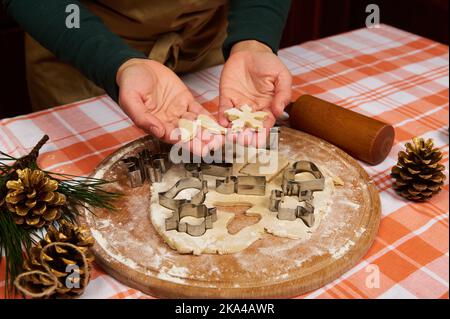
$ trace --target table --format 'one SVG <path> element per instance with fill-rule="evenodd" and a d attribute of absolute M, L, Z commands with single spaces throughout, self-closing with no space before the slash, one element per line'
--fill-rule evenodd
<path fill-rule="evenodd" d="M 448 176 L 449 133 L 448 128 L 449 102 L 449 46 L 382 24 L 380 28 L 362 29 L 306 43 L 281 50 L 279 56 L 293 74 L 293 99 L 307 93 L 392 124 L 397 132 L 394 147 L 385 161 L 376 166 L 363 165 L 379 189 L 382 203 L 382 218 L 378 235 L 372 247 L 362 261 L 340 278 L 322 288 L 298 298 L 449 298 L 449 229 L 448 225 L 449 195 L 448 181 L 440 194 L 425 203 L 411 203 L 397 196 L 391 187 L 390 169 L 396 162 L 397 154 L 406 142 L 416 136 L 432 138 L 445 155 L 443 161 Z M 19 117 L 0 120 L 0 149 L 16 156 L 24 155 L 45 132 L 52 140 L 42 149 L 39 165 L 45 169 L 63 173 L 86 175 L 106 156 L 121 146 L 143 135 L 109 97 L 102 96 Z M 221 65 L 185 76 L 183 80 L 202 104 L 213 113 L 217 113 L 219 76 Z M 124 286 L 95 266 L 90 284 L 82 298 L 151 298 L 138 291 Z M 4 283 L 4 269 L 0 273 L 0 288 Z"/>

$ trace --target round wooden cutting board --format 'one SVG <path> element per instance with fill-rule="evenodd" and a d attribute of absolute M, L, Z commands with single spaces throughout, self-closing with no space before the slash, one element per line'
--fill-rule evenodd
<path fill-rule="evenodd" d="M 150 190 L 148 184 L 138 188 L 129 188 L 124 168 L 119 161 L 125 155 L 134 154 L 144 147 L 152 147 L 150 139 L 145 138 L 132 142 L 105 159 L 91 176 L 119 180 L 110 188 L 122 191 L 126 196 L 117 204 L 118 210 L 114 212 L 94 210 L 95 216 L 85 210 L 81 220 L 90 227 L 96 242 L 93 248 L 97 262 L 107 272 L 125 284 L 157 297 L 228 298 L 292 297 L 316 289 L 334 280 L 357 263 L 370 247 L 377 232 L 380 219 L 380 204 L 378 192 L 366 173 L 355 160 L 339 149 L 322 140 L 289 128 L 282 128 L 280 138 L 280 151 L 288 155 L 290 161 L 309 160 L 324 168 L 324 175 L 339 177 L 344 182 L 343 186 L 336 186 L 329 211 L 317 229 L 306 242 L 264 234 L 262 238 L 241 252 L 227 255 L 204 254 L 199 256 L 179 254 L 166 245 L 154 228 L 149 218 Z M 245 216 L 246 206 L 218 207 L 218 214 L 223 210 L 235 212 L 235 217 L 228 226 L 228 231 L 232 234 L 247 226 L 258 222 L 258 216 Z"/>

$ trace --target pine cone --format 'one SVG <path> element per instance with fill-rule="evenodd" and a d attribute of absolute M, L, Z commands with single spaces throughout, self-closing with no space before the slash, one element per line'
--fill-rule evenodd
<path fill-rule="evenodd" d="M 399 195 L 413 201 L 425 201 L 429 199 L 440 191 L 444 183 L 446 177 L 442 171 L 446 168 L 439 163 L 443 155 L 438 149 L 434 147 L 432 139 L 425 141 L 421 138 L 414 137 L 413 143 L 406 143 L 406 151 L 400 151 L 398 154 L 398 164 L 391 169 L 391 176 L 395 179 L 393 187 Z"/>
<path fill-rule="evenodd" d="M 15 170 L 19 179 L 7 181 L 6 185 L 8 192 L 5 198 L 6 204 L 8 209 L 13 215 L 14 220 L 16 224 L 30 226 L 38 228 L 51 223 L 61 217 L 61 206 L 66 203 L 66 199 L 65 195 L 57 192 L 58 186 L 58 182 L 46 176 L 46 174 L 40 170 L 33 170 L 27 168 Z"/>
<path fill-rule="evenodd" d="M 58 230 L 51 224 L 44 239 L 40 241 L 37 245 L 31 248 L 30 255 L 25 261 L 23 266 L 24 270 L 28 272 L 38 271 L 50 273 L 57 278 L 57 285 L 52 297 L 75 297 L 81 295 L 89 282 L 90 267 L 94 257 L 88 248 L 94 245 L 94 239 L 87 228 L 74 225 L 62 219 Z M 29 285 L 33 284 L 35 286 L 40 283 L 49 285 L 48 280 L 40 274 L 32 274 L 26 278 Z"/>
<path fill-rule="evenodd" d="M 28 297 L 35 298 L 44 298 L 53 295 L 56 290 L 57 285 L 58 281 L 56 277 L 48 273 L 43 271 L 36 270 L 33 271 L 22 273 L 16 277 L 14 283 L 18 290 Z"/>

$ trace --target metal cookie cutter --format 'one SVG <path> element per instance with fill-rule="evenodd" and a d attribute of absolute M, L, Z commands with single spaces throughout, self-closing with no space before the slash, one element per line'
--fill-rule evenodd
<path fill-rule="evenodd" d="M 217 215 L 216 208 L 208 208 L 203 204 L 207 191 L 207 181 L 192 177 L 188 177 L 180 180 L 171 188 L 168 191 L 159 193 L 159 204 L 173 211 L 173 215 L 165 220 L 165 226 L 166 230 L 176 230 L 180 232 L 185 232 L 192 236 L 200 236 L 213 227 L 213 222 L 217 221 Z M 190 188 L 198 189 L 200 191 L 189 200 L 187 199 L 174 199 L 181 191 Z M 204 219 L 202 223 L 195 225 L 183 222 L 180 222 L 181 219 L 188 216 Z"/>
<path fill-rule="evenodd" d="M 167 231 L 172 230 L 176 230 L 179 232 L 184 232 L 192 236 L 200 236 L 204 234 L 207 229 L 211 229 L 213 226 L 213 222 L 217 221 L 217 213 L 216 208 L 208 208 L 203 204 L 197 205 L 190 203 L 183 203 L 177 211 L 173 211 L 173 215 L 165 220 L 165 227 Z M 204 218 L 203 223 L 195 225 L 184 222 L 180 222 L 181 219 L 188 216 L 191 216 L 197 218 Z"/>
<path fill-rule="evenodd" d="M 293 164 L 291 168 L 287 168 L 283 173 L 282 190 L 272 190 L 270 198 L 270 210 L 278 213 L 276 218 L 283 220 L 288 220 L 292 221 L 299 217 L 309 228 L 313 226 L 315 221 L 314 212 L 314 208 L 312 204 L 313 196 L 313 191 L 322 191 L 324 188 L 324 184 L 325 180 L 323 175 L 314 163 L 307 161 L 298 161 Z M 296 196 L 298 201 L 305 201 L 305 206 L 296 205 L 292 206 L 283 206 L 285 196 Z M 295 175 L 304 172 L 310 172 L 315 178 L 311 180 L 301 181 L 295 181 Z"/>
<path fill-rule="evenodd" d="M 143 171 L 144 176 L 145 175 L 146 179 L 152 182 L 162 182 L 162 174 L 166 172 L 170 168 L 171 164 L 169 158 L 169 154 L 165 152 L 152 153 L 147 149 L 145 149 L 139 153 L 139 157 Z"/>
<path fill-rule="evenodd" d="M 230 194 L 235 193 L 243 195 L 256 195 L 261 196 L 265 195 L 266 187 L 266 178 L 263 176 L 229 176 L 224 179 L 216 179 L 216 191 L 223 194 Z"/>
<path fill-rule="evenodd" d="M 196 177 L 201 178 L 205 175 L 209 175 L 219 177 L 229 177 L 232 173 L 233 167 L 233 163 L 209 163 L 211 164 L 205 163 L 188 163 L 184 165 L 188 176 Z"/>
<path fill-rule="evenodd" d="M 161 182 L 163 173 L 165 173 L 170 167 L 171 163 L 169 159 L 168 153 L 151 153 L 151 150 L 145 149 L 136 156 L 131 156 L 122 160 L 123 163 L 127 166 L 130 183 L 132 188 L 142 186 L 145 181 L 156 182 Z"/>
<path fill-rule="evenodd" d="M 143 175 L 141 171 L 141 168 L 139 163 L 139 159 L 136 157 L 129 157 L 121 161 L 126 165 L 128 171 L 128 175 L 131 187 L 133 188 L 138 187 L 143 185 L 144 181 Z"/>
<path fill-rule="evenodd" d="M 283 174 L 282 189 L 286 196 L 298 196 L 300 200 L 312 199 L 312 192 L 317 191 L 322 191 L 324 187 L 325 178 L 315 164 L 309 161 L 298 161 L 293 164 L 291 168 L 286 169 Z M 311 180 L 303 181 L 295 181 L 295 175 L 303 172 L 308 172 L 312 174 L 315 178 Z"/>
<path fill-rule="evenodd" d="M 174 186 L 167 191 L 159 193 L 159 204 L 171 210 L 178 211 L 183 204 L 190 203 L 195 205 L 199 205 L 203 202 L 208 191 L 207 185 L 207 181 L 192 177 L 187 177 L 189 178 L 184 178 L 176 182 Z M 199 189 L 199 192 L 189 200 L 185 199 L 174 199 L 180 191 L 191 188 Z"/>
<path fill-rule="evenodd" d="M 314 208 L 309 199 L 305 201 L 305 206 L 301 206 L 299 205 L 283 207 L 282 203 L 284 203 L 284 193 L 279 190 L 272 190 L 270 198 L 270 205 L 269 210 L 278 212 L 276 217 L 281 220 L 287 220 L 291 221 L 295 220 L 299 218 L 309 227 L 313 226 L 315 221 L 314 212 Z"/>

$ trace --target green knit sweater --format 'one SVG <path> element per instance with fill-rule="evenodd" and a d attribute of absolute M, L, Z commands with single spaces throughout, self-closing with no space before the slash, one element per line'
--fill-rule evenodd
<path fill-rule="evenodd" d="M 26 31 L 42 45 L 52 52 L 61 60 L 71 64 L 80 70 L 85 76 L 104 89 L 114 100 L 118 100 L 118 89 L 115 79 L 118 68 L 127 60 L 131 58 L 145 58 L 144 54 L 131 48 L 118 36 L 114 34 L 93 14 L 77 0 L 1 0 L 7 11 L 22 27 Z M 231 0 L 228 21 L 227 37 L 223 45 L 223 52 L 226 59 L 233 44 L 240 41 L 252 39 L 260 41 L 268 45 L 276 54 L 290 5 L 290 0 Z M 77 4 L 80 8 L 80 23 L 84 28 L 66 28 L 65 23 L 67 15 L 65 9 L 70 4 Z"/>

